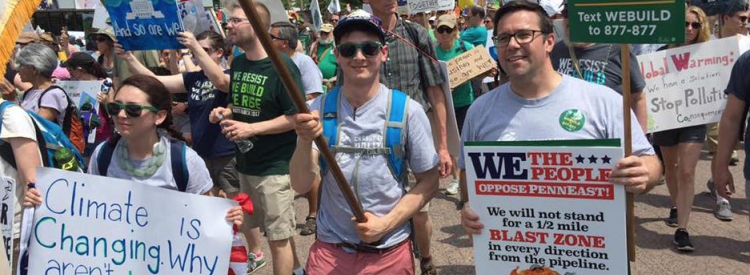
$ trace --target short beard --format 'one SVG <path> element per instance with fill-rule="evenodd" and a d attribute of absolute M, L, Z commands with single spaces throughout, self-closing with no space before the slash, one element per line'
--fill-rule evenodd
<path fill-rule="evenodd" d="M 333 38 L 330 37 L 326 39 L 322 39 L 322 37 L 319 41 L 320 44 L 327 45 L 333 43 Z"/>

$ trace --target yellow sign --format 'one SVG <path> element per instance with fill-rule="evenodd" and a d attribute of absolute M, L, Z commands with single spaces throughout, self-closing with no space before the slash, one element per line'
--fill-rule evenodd
<path fill-rule="evenodd" d="M 494 68 L 495 64 L 488 52 L 484 47 L 480 45 L 450 60 L 447 65 L 450 84 L 450 88 L 452 89 L 480 75 L 481 75 Z"/>

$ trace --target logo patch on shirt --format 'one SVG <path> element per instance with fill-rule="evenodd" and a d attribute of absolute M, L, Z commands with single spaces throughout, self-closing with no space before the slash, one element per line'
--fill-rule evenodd
<path fill-rule="evenodd" d="M 581 110 L 575 109 L 570 109 L 561 113 L 559 119 L 559 123 L 561 127 L 567 131 L 571 132 L 575 132 L 581 130 L 585 124 L 586 118 L 585 114 Z"/>

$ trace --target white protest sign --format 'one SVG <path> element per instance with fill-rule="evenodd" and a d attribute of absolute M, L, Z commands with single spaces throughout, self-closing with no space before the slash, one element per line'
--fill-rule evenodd
<path fill-rule="evenodd" d="M 211 30 L 211 24 L 209 21 L 209 17 L 207 17 L 203 5 L 200 0 L 186 0 L 178 3 L 178 8 L 183 24 L 185 30 L 191 32 L 196 36 L 200 33 L 207 30 Z"/>
<path fill-rule="evenodd" d="M 102 81 L 59 81 L 54 84 L 64 89 L 71 99 L 81 111 L 85 103 L 91 104 L 97 114 L 101 111 L 105 111 L 99 109 L 99 103 L 97 99 L 98 93 L 104 89 L 102 86 Z M 95 141 L 96 131 L 91 131 L 87 139 L 87 143 L 94 143 Z"/>
<path fill-rule="evenodd" d="M 6 177 L 1 177 L 0 188 L 0 233 L 2 233 L 3 242 L 6 259 L 11 263 L 13 262 L 12 256 L 13 246 L 13 228 L 15 212 L 15 189 L 16 181 L 14 178 Z M 0 270 L 2 270 L 1 266 Z"/>
<path fill-rule="evenodd" d="M 109 178 L 48 168 L 37 168 L 36 185 L 42 196 L 43 203 L 35 210 L 29 247 L 30 257 L 28 274 L 139 274 L 200 274 L 223 275 L 228 273 L 232 234 L 232 227 L 225 219 L 226 212 L 237 203 L 224 199 L 184 193 L 119 179 Z"/>
<path fill-rule="evenodd" d="M 408 12 L 411 14 L 415 14 L 421 12 L 426 12 L 438 10 L 453 10 L 455 7 L 455 0 L 407 0 Z"/>
<path fill-rule="evenodd" d="M 480 45 L 457 56 L 449 60 L 447 64 L 448 68 L 449 77 L 451 84 L 451 89 L 452 89 L 494 68 L 495 67 L 495 63 L 490 56 L 488 51 L 484 47 Z"/>
<path fill-rule="evenodd" d="M 109 15 L 104 5 L 97 5 L 95 8 L 94 14 L 94 18 L 92 23 L 92 27 L 97 29 L 101 29 L 107 27 L 106 21 L 109 17 Z"/>
<path fill-rule="evenodd" d="M 648 132 L 656 132 L 716 122 L 720 120 L 728 96 L 724 94 L 735 60 L 741 55 L 738 37 L 730 37 L 666 50 L 638 56 L 639 65 L 646 83 L 645 91 L 647 100 L 648 120 Z"/>
<path fill-rule="evenodd" d="M 443 61 L 439 61 L 441 73 L 445 81 L 441 87 L 444 93 L 446 100 L 446 113 L 447 119 L 446 123 L 447 141 L 448 148 L 450 155 L 458 157 L 460 153 L 461 139 L 459 132 L 452 95 L 452 91 L 450 87 L 450 80 L 447 76 L 448 74 L 447 63 Z M 436 129 L 438 127 L 432 127 L 433 131 L 433 136 L 437 136 Z"/>
<path fill-rule="evenodd" d="M 476 274 L 528 274 L 627 275 L 628 271 L 626 246 L 625 191 L 622 185 L 614 185 L 608 181 L 610 173 L 623 153 L 619 140 L 575 140 L 563 141 L 467 142 L 465 146 L 465 154 L 469 200 L 470 207 L 479 217 L 484 226 L 482 234 L 473 236 Z M 542 267 L 545 271 L 522 272 L 530 269 Z"/>

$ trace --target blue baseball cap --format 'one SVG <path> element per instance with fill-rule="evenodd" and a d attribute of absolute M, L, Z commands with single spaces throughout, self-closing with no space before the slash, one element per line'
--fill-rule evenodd
<path fill-rule="evenodd" d="M 361 9 L 355 11 L 340 19 L 337 25 L 333 31 L 335 41 L 338 43 L 343 35 L 355 30 L 366 31 L 375 34 L 379 37 L 381 43 L 385 43 L 385 34 L 382 28 L 382 21 L 377 17 Z"/>

